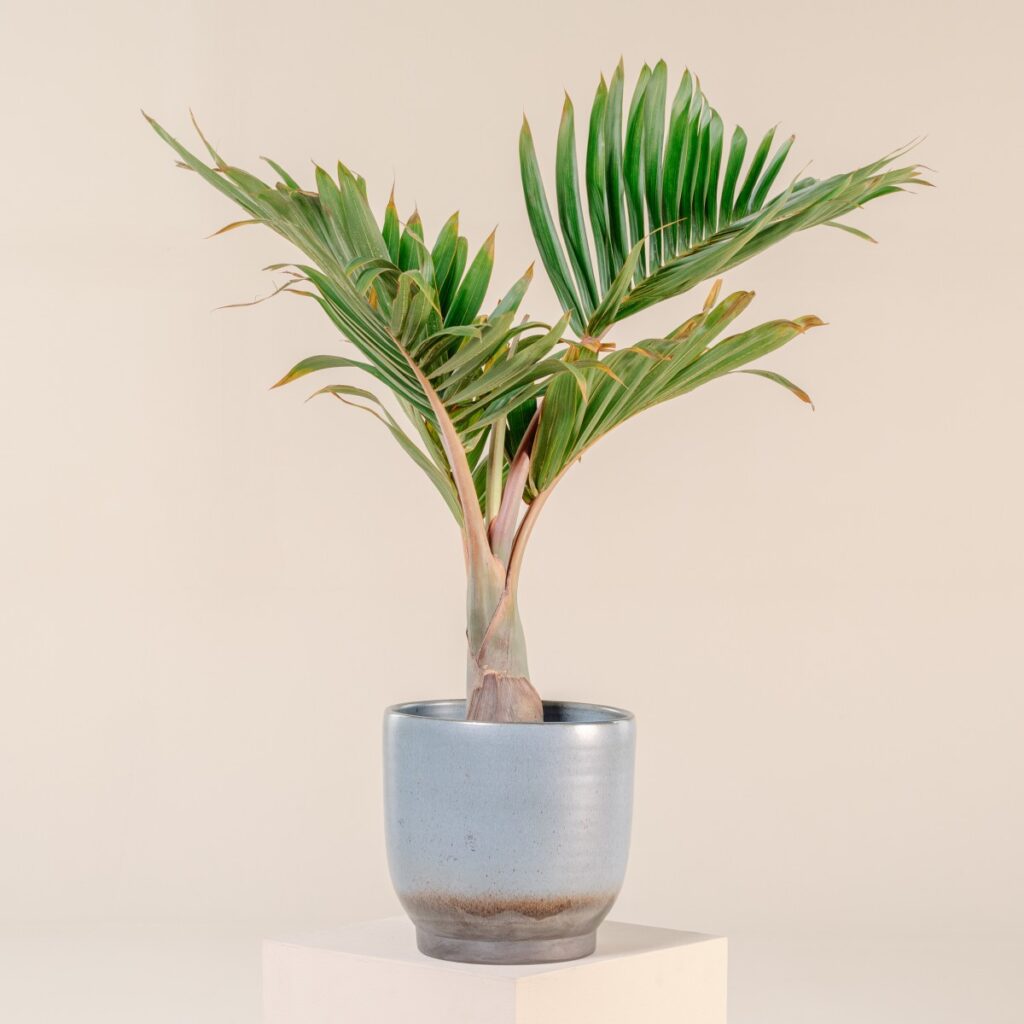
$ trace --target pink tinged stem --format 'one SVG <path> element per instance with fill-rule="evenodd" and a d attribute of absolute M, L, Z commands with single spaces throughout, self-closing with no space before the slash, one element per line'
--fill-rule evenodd
<path fill-rule="evenodd" d="M 532 419 L 521 441 L 518 449 L 511 463 L 498 513 L 490 525 L 489 532 L 490 546 L 495 556 L 503 565 L 507 567 L 515 536 L 520 504 L 528 479 L 532 447 L 539 421 L 539 410 Z"/>
<path fill-rule="evenodd" d="M 506 595 L 515 595 L 517 590 L 526 548 L 537 519 L 553 488 L 559 477 L 554 482 L 536 496 L 530 505 L 516 533 L 509 557 L 506 579 L 505 591 Z"/>
<path fill-rule="evenodd" d="M 463 515 L 464 524 L 463 529 L 467 566 L 470 570 L 493 561 L 486 527 L 477 497 L 471 470 L 460 438 L 439 396 L 419 367 L 403 348 L 403 354 L 417 378 L 426 396 L 437 421 L 443 447 L 451 468 Z"/>
<path fill-rule="evenodd" d="M 560 473 L 549 487 L 538 495 L 530 505 L 516 533 L 511 551 L 503 589 L 480 645 L 485 647 L 500 625 L 510 606 L 515 602 L 526 548 L 537 519 L 555 484 L 562 477 Z"/>

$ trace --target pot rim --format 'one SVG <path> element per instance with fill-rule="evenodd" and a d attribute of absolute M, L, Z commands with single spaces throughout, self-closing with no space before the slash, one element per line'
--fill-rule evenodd
<path fill-rule="evenodd" d="M 467 720 L 463 718 L 445 718 L 417 712 L 413 709 L 434 708 L 445 705 L 465 705 L 465 698 L 445 698 L 441 699 L 410 701 L 391 705 L 385 709 L 385 716 L 394 716 L 447 725 L 479 728 L 564 727 L 606 727 L 626 724 L 635 721 L 635 716 L 631 711 L 613 706 L 586 702 L 555 700 L 542 701 L 544 708 L 554 707 L 580 709 L 585 709 L 604 716 L 586 720 L 566 721 L 556 720 L 537 722 L 520 722 L 508 723 Z"/>

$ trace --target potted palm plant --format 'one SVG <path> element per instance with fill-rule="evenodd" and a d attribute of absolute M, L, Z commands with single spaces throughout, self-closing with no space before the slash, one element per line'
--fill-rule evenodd
<path fill-rule="evenodd" d="M 150 124 L 187 167 L 242 208 L 246 217 L 227 226 L 267 225 L 300 250 L 303 260 L 274 267 L 286 275 L 280 290 L 316 301 L 339 331 L 339 350 L 302 359 L 275 386 L 329 370 L 350 371 L 371 387 L 336 379 L 314 392 L 373 413 L 442 496 L 461 535 L 467 582 L 467 672 L 465 698 L 398 705 L 385 713 L 385 788 L 389 862 L 397 893 L 416 924 L 420 949 L 439 958 L 504 963 L 554 961 L 587 955 L 623 880 L 630 832 L 634 723 L 630 713 L 609 707 L 542 701 L 531 680 L 517 598 L 525 555 L 539 515 L 566 471 L 606 433 L 638 413 L 735 372 L 756 374 L 809 403 L 807 393 L 774 371 L 749 365 L 823 322 L 812 315 L 733 328 L 754 297 L 750 290 L 721 294 L 719 275 L 800 230 L 823 224 L 868 237 L 838 219 L 872 200 L 923 182 L 916 166 L 893 166 L 899 152 L 835 176 L 784 181 L 781 172 L 793 139 L 777 142 L 772 128 L 753 146 L 738 125 L 730 134 L 689 71 L 669 101 L 666 63 L 643 67 L 626 105 L 622 62 L 607 81 L 602 77 L 591 107 L 580 176 L 573 105 L 567 96 L 558 128 L 552 212 L 527 122 L 521 127 L 519 156 L 527 213 L 543 266 L 562 310 L 550 323 L 519 317 L 532 266 L 484 313 L 494 259 L 494 234 L 472 255 L 454 214 L 430 241 L 417 212 L 402 221 L 392 193 L 379 221 L 369 205 L 365 180 L 339 162 L 334 173 L 317 166 L 313 187 L 305 187 L 272 160 L 273 184 L 226 162 L 199 132 L 209 159 L 194 155 L 151 118 Z M 629 316 L 714 280 L 700 307 L 664 336 L 627 340 Z"/>

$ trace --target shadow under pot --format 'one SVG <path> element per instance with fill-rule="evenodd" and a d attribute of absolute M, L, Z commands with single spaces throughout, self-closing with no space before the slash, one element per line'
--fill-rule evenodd
<path fill-rule="evenodd" d="M 557 962 L 582 958 L 594 952 L 597 928 L 612 907 L 624 879 L 630 841 L 635 745 L 635 720 L 628 711 L 588 704 L 545 702 L 543 723 L 493 723 L 464 721 L 465 701 L 445 700 L 395 705 L 385 713 L 384 748 L 386 844 L 391 877 L 401 903 L 415 925 L 419 950 L 431 957 L 470 963 L 519 964 Z"/>

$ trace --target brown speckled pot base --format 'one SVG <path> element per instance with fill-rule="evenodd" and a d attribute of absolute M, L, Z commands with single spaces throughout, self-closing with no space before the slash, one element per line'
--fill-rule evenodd
<path fill-rule="evenodd" d="M 400 900 L 417 927 L 417 945 L 421 952 L 435 958 L 483 964 L 536 964 L 578 959 L 594 952 L 597 928 L 614 903 L 615 893 L 585 894 L 563 897 L 462 896 L 455 893 L 433 893 L 400 894 Z"/>
<path fill-rule="evenodd" d="M 465 895 L 441 892 L 400 893 L 398 898 L 419 928 L 436 935 L 456 935 L 461 938 L 490 941 L 543 939 L 582 935 L 594 931 L 615 902 L 616 893 L 579 894 L 561 897 L 547 896 Z"/>
<path fill-rule="evenodd" d="M 538 964 L 570 961 L 586 957 L 594 953 L 596 942 L 596 930 L 581 936 L 545 939 L 497 940 L 459 939 L 435 935 L 417 927 L 417 948 L 424 954 L 433 958 L 465 963 L 514 965 L 523 964 Z"/>

